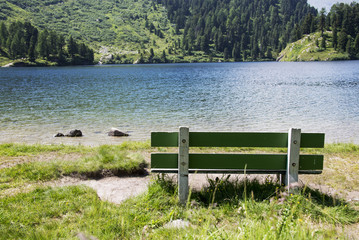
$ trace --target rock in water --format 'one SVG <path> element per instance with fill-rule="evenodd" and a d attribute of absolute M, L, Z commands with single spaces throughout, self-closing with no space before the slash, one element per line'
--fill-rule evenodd
<path fill-rule="evenodd" d="M 62 137 L 66 136 L 62 133 L 58 133 L 53 136 L 55 137 Z"/>
<path fill-rule="evenodd" d="M 81 130 L 74 129 L 76 130 L 72 130 L 67 134 L 64 136 L 68 137 L 81 137 L 83 136 Z"/>
<path fill-rule="evenodd" d="M 118 129 L 114 128 L 113 129 L 112 127 L 110 132 L 108 132 L 108 136 L 117 136 L 115 137 L 129 136 L 129 134 L 123 132 Z"/>

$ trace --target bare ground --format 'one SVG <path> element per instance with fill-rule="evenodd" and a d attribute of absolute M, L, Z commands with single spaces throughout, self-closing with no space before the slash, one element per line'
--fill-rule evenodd
<path fill-rule="evenodd" d="M 118 204 L 130 197 L 138 195 L 146 191 L 148 185 L 150 181 L 150 177 L 127 177 L 123 178 L 119 177 L 111 177 L 105 178 L 98 180 L 82 180 L 77 178 L 69 177 L 65 177 L 58 180 L 50 183 L 50 186 L 62 186 L 81 185 L 85 185 L 90 187 L 94 189 L 101 200 L 108 201 L 113 203 Z"/>

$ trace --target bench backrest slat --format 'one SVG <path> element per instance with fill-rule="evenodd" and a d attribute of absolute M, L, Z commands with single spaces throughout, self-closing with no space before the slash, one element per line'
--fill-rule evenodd
<path fill-rule="evenodd" d="M 242 132 L 190 132 L 189 137 L 190 141 L 188 146 L 193 147 L 263 147 L 284 148 L 288 148 L 288 133 L 271 133 L 262 132 L 264 133 Z M 151 132 L 151 147 L 178 147 L 178 132 Z M 301 133 L 301 148 L 324 148 L 324 133 Z"/>
<path fill-rule="evenodd" d="M 189 155 L 189 169 L 237 169 L 258 170 L 270 170 L 285 171 L 287 167 L 287 154 L 200 154 L 194 153 Z M 178 169 L 178 154 L 174 153 L 153 153 L 151 157 L 151 168 Z M 300 159 L 299 170 L 316 170 L 321 171 L 323 168 L 323 155 L 300 155 Z"/>

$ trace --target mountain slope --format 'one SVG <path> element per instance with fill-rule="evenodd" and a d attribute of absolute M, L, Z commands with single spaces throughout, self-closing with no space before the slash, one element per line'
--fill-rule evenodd
<path fill-rule="evenodd" d="M 126 49 L 132 49 L 139 48 L 141 43 L 149 43 L 153 37 L 149 30 L 145 32 L 145 20 L 147 19 L 155 24 L 160 26 L 162 30 L 169 30 L 170 26 L 166 18 L 166 13 L 164 9 L 154 10 L 150 1 L 140 0 L 136 1 L 132 0 L 124 0 L 120 1 L 114 0 L 66 0 L 62 1 L 58 0 L 24 0 L 20 1 L 16 0 L 8 0 L 8 5 L 13 6 L 10 16 L 30 20 L 36 26 L 43 28 L 49 28 L 63 34 L 69 34 L 88 43 L 92 43 L 102 45 L 112 45 L 126 47 Z"/>
<path fill-rule="evenodd" d="M 61 34 L 70 35 L 74 38 L 92 46 L 96 50 L 103 49 L 97 53 L 101 55 L 106 55 L 113 60 L 114 54 L 125 55 L 137 55 L 138 51 L 142 49 L 148 51 L 144 53 L 149 55 L 149 51 L 152 47 L 158 55 L 169 46 L 169 44 L 177 40 L 178 36 L 173 35 L 172 26 L 167 18 L 167 13 L 165 7 L 156 7 L 152 1 L 144 0 L 38 0 L 0 0 L 0 19 L 30 21 L 33 25 L 42 29 L 47 28 Z"/>
<path fill-rule="evenodd" d="M 323 43 L 323 38 L 320 32 L 312 33 L 305 36 L 301 39 L 295 42 L 288 44 L 286 48 L 282 51 L 276 61 L 322 61 L 345 60 L 349 60 L 350 58 L 348 53 L 335 50 L 332 45 L 332 31 L 328 31 L 324 33 L 325 43 Z"/>
<path fill-rule="evenodd" d="M 275 60 L 281 51 L 291 42 L 300 39 L 303 34 L 309 34 L 303 24 L 307 19 L 311 19 L 310 32 L 318 31 L 321 26 L 322 15 L 319 17 L 317 10 L 310 6 L 306 0 L 20 0 L 0 0 L 0 18 L 9 22 L 16 20 L 29 21 L 41 30 L 46 28 L 59 34 L 70 36 L 91 46 L 96 52 L 97 60 L 110 63 L 132 63 L 183 62 L 220 61 L 244 61 Z M 333 21 L 334 17 L 327 17 L 328 23 Z M 352 33 L 353 43 L 355 37 Z"/>

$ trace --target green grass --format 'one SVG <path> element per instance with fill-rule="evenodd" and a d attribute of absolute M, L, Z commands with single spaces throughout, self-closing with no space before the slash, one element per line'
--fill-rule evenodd
<path fill-rule="evenodd" d="M 0 0 L 0 7 L 5 11 L 0 13 L 0 19 L 27 21 L 31 21 L 33 25 L 41 29 L 47 28 L 65 36 L 71 35 L 76 39 L 90 45 L 96 52 L 96 60 L 102 56 L 117 55 L 121 56 L 122 60 L 110 60 L 116 63 L 133 63 L 140 56 L 128 53 L 133 51 L 154 49 L 157 56 L 161 56 L 162 51 L 174 46 L 174 42 L 182 37 L 174 33 L 174 29 L 167 16 L 167 12 L 165 8 L 159 5 L 154 5 L 152 0 L 123 0 L 119 1 L 109 0 L 104 0 L 100 1 L 96 0 L 78 1 L 74 0 L 60 1 L 34 0 L 25 0 L 21 1 L 11 0 L 6 1 Z M 163 37 L 156 36 L 154 31 L 150 31 L 145 25 L 147 19 L 148 23 L 153 23 L 156 28 L 161 30 L 164 35 Z M 108 47 L 109 53 L 99 53 L 101 46 Z"/>
<path fill-rule="evenodd" d="M 34 145 L 15 143 L 8 143 L 4 144 L 0 144 L 0 157 L 4 157 L 29 156 L 37 155 L 45 153 L 60 153 L 64 154 L 71 153 L 86 153 L 93 152 L 99 149 L 107 148 L 111 148 L 111 146 L 104 145 L 99 147 L 90 147 L 79 145 L 63 145 L 65 144 L 54 145 L 34 144 Z M 137 142 L 129 141 L 128 142 L 124 142 L 116 146 L 117 149 L 124 150 L 142 150 L 150 148 L 150 141 Z"/>
<path fill-rule="evenodd" d="M 151 151 L 168 151 L 164 149 L 151 149 L 148 142 L 126 142 L 117 146 L 103 146 L 91 148 L 82 146 L 6 144 L 0 145 L 0 159 L 11 160 L 30 158 L 31 160 L 0 169 L 0 239 L 78 239 L 77 234 L 81 233 L 89 237 L 94 236 L 101 239 L 259 239 L 346 239 L 347 234 L 355 234 L 352 229 L 359 224 L 359 205 L 352 202 L 348 203 L 341 199 L 324 194 L 306 186 L 299 194 L 287 195 L 277 183 L 268 180 L 263 183 L 256 181 L 241 180 L 225 177 L 209 180 L 208 187 L 197 191 L 191 191 L 189 201 L 185 206 L 179 205 L 176 185 L 164 175 L 157 175 L 146 193 L 127 200 L 119 205 L 101 201 L 93 190 L 83 186 L 55 188 L 40 187 L 42 182 L 59 178 L 64 175 L 82 175 L 92 178 L 100 177 L 102 171 L 112 169 L 114 174 L 126 169 L 128 174 L 135 172 L 144 165 L 143 155 Z M 359 170 L 355 168 L 359 154 L 359 145 L 345 143 L 327 144 L 324 149 L 309 149 L 303 151 L 321 153 L 325 155 L 325 168 L 322 174 L 314 177 L 311 182 L 323 179 L 337 187 L 346 186 L 345 190 L 358 186 L 348 179 L 340 180 L 341 172 L 337 172 L 335 166 L 340 165 L 354 180 Z M 167 222 L 180 219 L 190 222 L 190 226 L 184 230 L 164 228 Z M 219 151 L 254 152 L 251 148 L 214 149 L 200 148 L 195 150 L 206 152 Z M 36 159 L 47 155 L 56 155 L 48 161 L 36 161 Z M 33 188 L 21 191 L 22 187 L 33 183 Z M 274 149 L 275 152 L 285 152 L 285 149 Z M 72 154 L 78 158 L 65 159 Z M 338 164 L 338 157 L 345 159 Z M 259 151 L 268 151 L 268 149 L 259 149 Z"/>
<path fill-rule="evenodd" d="M 301 39 L 293 43 L 287 45 L 287 47 L 278 55 L 282 56 L 281 61 L 322 61 L 345 60 L 350 60 L 348 53 L 344 53 L 336 50 L 332 47 L 332 31 L 328 31 L 323 34 L 326 36 L 326 47 L 324 50 L 316 45 L 316 39 L 321 44 L 322 37 L 320 32 L 313 33 L 306 35 Z"/>
<path fill-rule="evenodd" d="M 230 182 L 225 179 L 218 180 L 212 183 L 210 187 L 199 192 L 193 192 L 187 206 L 178 205 L 177 193 L 173 183 L 164 178 L 160 177 L 149 186 L 148 192 L 140 196 L 130 199 L 119 205 L 100 201 L 93 190 L 82 186 L 58 188 L 40 188 L 28 193 L 23 193 L 0 199 L 0 235 L 5 239 L 77 239 L 76 235 L 80 232 L 88 236 L 94 236 L 100 239 L 237 239 L 318 239 L 346 238 L 337 228 L 344 228 L 359 221 L 359 212 L 342 202 L 306 189 L 299 195 L 286 196 L 284 201 L 280 204 L 279 186 L 273 183 L 262 185 L 257 182 Z M 164 228 L 165 224 L 175 219 L 181 219 L 189 222 L 191 226 L 184 230 Z"/>
<path fill-rule="evenodd" d="M 32 145 L 15 143 L 9 143 L 7 144 L 0 144 L 0 157 L 5 156 L 9 157 L 24 156 L 38 155 L 38 154 L 55 152 L 58 153 L 75 153 L 73 152 L 81 153 L 89 151 L 93 151 L 92 148 L 79 145 L 80 146 L 66 145 L 50 145 L 36 144 Z"/>
<path fill-rule="evenodd" d="M 12 62 L 13 61 L 5 57 L 1 56 L 0 57 L 0 67 L 3 66 Z"/>
<path fill-rule="evenodd" d="M 89 178 L 99 178 L 112 175 L 121 176 L 132 174 L 144 174 L 146 165 L 142 154 L 129 150 L 134 149 L 138 150 L 146 147 L 147 143 L 123 143 L 122 145 L 116 146 L 111 146 L 105 145 L 94 148 L 79 146 L 55 145 L 34 145 L 12 144 L 4 144 L 0 145 L 1 153 L 2 156 L 23 156 L 34 155 L 30 160 L 11 165 L 7 167 L 0 168 L 0 191 L 18 187 L 25 184 L 48 181 L 57 179 L 63 176 L 75 176 Z M 50 153 L 55 154 L 55 158 L 51 157 L 41 161 L 36 161 L 36 157 L 43 153 Z M 78 153 L 75 158 L 63 159 L 64 154 L 69 154 L 71 153 Z M 11 164 L 11 160 L 2 160 L 3 164 Z"/>

